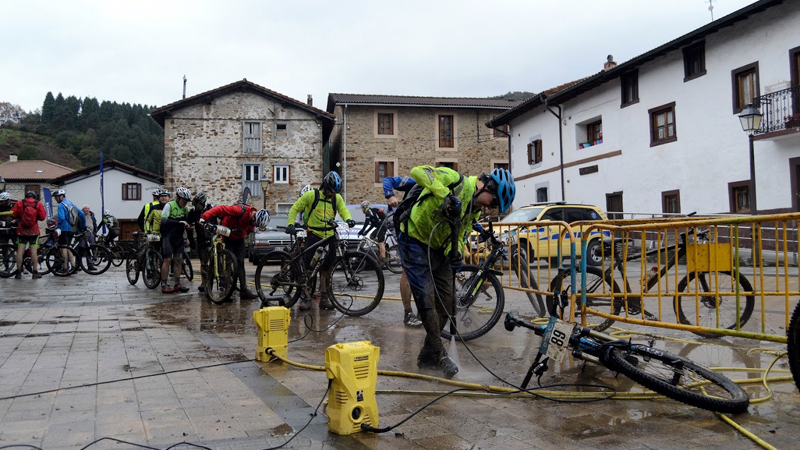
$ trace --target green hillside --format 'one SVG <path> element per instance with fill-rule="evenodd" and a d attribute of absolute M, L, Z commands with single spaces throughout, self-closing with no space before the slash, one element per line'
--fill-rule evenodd
<path fill-rule="evenodd" d="M 74 169 L 78 169 L 82 167 L 80 160 L 65 149 L 60 148 L 52 137 L 24 131 L 7 128 L 0 128 L 0 164 L 9 161 L 9 155 L 13 154 L 17 154 L 20 160 L 45 160 Z"/>

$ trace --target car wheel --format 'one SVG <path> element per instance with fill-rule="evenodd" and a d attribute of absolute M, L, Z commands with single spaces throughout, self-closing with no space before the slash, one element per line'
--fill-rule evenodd
<path fill-rule="evenodd" d="M 595 266 L 599 266 L 602 262 L 602 256 L 600 244 L 600 239 L 594 239 L 587 244 L 586 254 L 587 260 L 587 265 Z"/>

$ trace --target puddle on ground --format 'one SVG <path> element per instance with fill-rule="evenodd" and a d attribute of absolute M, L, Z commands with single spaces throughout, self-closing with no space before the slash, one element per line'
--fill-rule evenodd
<path fill-rule="evenodd" d="M 271 434 L 274 436 L 281 436 L 286 435 L 293 434 L 294 431 L 292 427 L 287 424 L 283 424 L 276 427 L 271 430 Z"/>

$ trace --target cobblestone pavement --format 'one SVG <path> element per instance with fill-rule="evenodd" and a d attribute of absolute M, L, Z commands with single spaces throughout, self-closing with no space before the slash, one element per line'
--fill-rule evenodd
<path fill-rule="evenodd" d="M 79 274 L 66 278 L 0 279 L 0 445 L 28 445 L 51 449 L 76 449 L 106 437 L 162 449 L 183 441 L 218 449 L 253 449 L 280 445 L 303 427 L 327 390 L 325 373 L 282 364 L 253 362 L 257 333 L 251 316 L 258 302 L 238 300 L 216 307 L 197 293 L 198 280 L 190 283 L 190 293 L 166 295 L 138 284 L 131 287 L 120 268 L 98 276 Z M 711 413 L 668 400 L 608 400 L 591 403 L 562 403 L 539 399 L 468 397 L 448 397 L 432 405 L 389 433 L 340 436 L 328 432 L 324 409 L 286 448 L 425 449 L 639 449 L 696 448 L 729 450 L 758 446 Z M 367 340 L 380 347 L 380 369 L 418 372 L 415 362 L 425 332 L 404 327 L 397 289 L 398 276 L 388 274 L 386 298 L 376 310 L 363 318 L 344 318 L 313 306 L 306 322 L 296 309 L 292 313 L 289 352 L 290 360 L 323 366 L 325 349 L 334 343 Z M 777 448 L 796 448 L 800 429 L 800 394 L 791 382 L 771 383 L 772 399 L 752 405 L 747 413 L 733 416 L 737 422 Z M 477 358 L 500 377 L 519 384 L 535 355 L 540 339 L 527 330 L 506 331 L 498 325 L 488 335 L 467 344 Z M 773 354 L 747 351 L 756 346 L 782 350 L 780 345 L 727 338 L 699 340 L 685 333 L 639 329 L 661 335 L 680 336 L 699 343 L 657 341 L 656 345 L 710 366 L 736 366 L 767 367 L 774 358 Z M 430 396 L 402 391 L 447 391 L 451 386 L 417 379 L 381 376 L 377 384 L 380 426 L 395 424 L 431 400 Z M 642 390 L 637 385 L 598 366 L 584 366 L 569 358 L 544 375 L 542 384 L 602 384 L 621 391 Z M 457 380 L 494 385 L 504 384 L 480 366 L 463 345 L 451 351 L 461 365 Z M 523 295 L 507 290 L 507 309 L 531 310 Z M 106 440 L 88 447 L 94 449 L 133 448 Z M 752 384 L 746 386 L 752 397 L 767 397 L 765 388 Z M 758 377 L 754 374 L 729 373 L 730 378 Z M 775 369 L 787 369 L 785 358 L 778 361 Z"/>

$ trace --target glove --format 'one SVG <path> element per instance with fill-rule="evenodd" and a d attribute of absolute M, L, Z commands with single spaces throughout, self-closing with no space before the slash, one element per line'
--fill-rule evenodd
<path fill-rule="evenodd" d="M 456 219 L 460 217 L 462 209 L 462 204 L 460 200 L 454 195 L 451 192 L 444 200 L 442 204 L 442 208 L 444 215 L 448 218 L 452 219 Z"/>
<path fill-rule="evenodd" d="M 179 224 L 185 228 L 188 228 L 189 226 L 188 222 L 184 221 L 179 221 Z"/>
<path fill-rule="evenodd" d="M 206 221 L 202 218 L 200 218 L 198 222 L 200 225 L 204 225 Z"/>
<path fill-rule="evenodd" d="M 295 225 L 291 224 L 285 228 L 285 233 L 290 235 L 294 235 L 296 233 L 296 229 Z"/>
<path fill-rule="evenodd" d="M 346 222 L 349 228 L 353 228 L 356 224 L 354 220 L 350 219 L 346 221 Z"/>
<path fill-rule="evenodd" d="M 452 250 L 448 257 L 450 265 L 454 272 L 458 272 L 461 270 L 463 259 L 461 253 Z"/>

